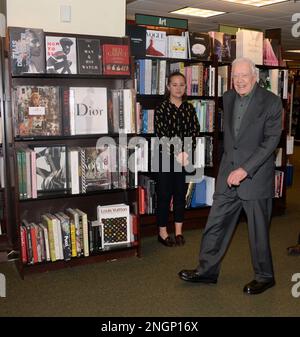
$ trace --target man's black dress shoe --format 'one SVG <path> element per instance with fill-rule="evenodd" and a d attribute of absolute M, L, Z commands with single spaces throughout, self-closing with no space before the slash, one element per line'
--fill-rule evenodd
<path fill-rule="evenodd" d="M 192 282 L 205 283 L 209 284 L 210 283 L 217 283 L 217 278 L 211 278 L 202 276 L 196 269 L 193 270 L 183 270 L 178 273 L 178 275 L 182 280 Z"/>
<path fill-rule="evenodd" d="M 171 238 L 170 236 L 169 236 L 164 239 L 159 235 L 158 236 L 158 242 L 159 242 L 168 247 L 170 247 L 174 246 L 175 243 L 174 242 Z"/>
<path fill-rule="evenodd" d="M 263 292 L 269 288 L 273 287 L 275 284 L 275 280 L 273 279 L 269 280 L 271 281 L 266 281 L 262 282 L 254 280 L 247 284 L 245 286 L 243 290 L 245 293 L 250 294 L 259 294 Z"/>

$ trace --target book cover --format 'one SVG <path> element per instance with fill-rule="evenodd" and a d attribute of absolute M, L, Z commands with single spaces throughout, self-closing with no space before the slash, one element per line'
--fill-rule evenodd
<path fill-rule="evenodd" d="M 42 29 L 27 28 L 15 27 L 9 27 L 10 50 L 11 68 L 13 75 L 21 75 L 27 73 L 45 73 L 45 54 L 44 33 Z"/>
<path fill-rule="evenodd" d="M 255 64 L 260 65 L 263 63 L 263 32 L 249 30 L 241 29 L 236 33 L 236 57 L 247 57 L 251 59 Z"/>
<path fill-rule="evenodd" d="M 137 57 L 143 57 L 145 56 L 146 46 L 146 27 L 136 25 L 132 24 L 127 24 L 126 27 L 126 35 L 129 36 L 130 42 L 130 54 Z"/>
<path fill-rule="evenodd" d="M 100 206 L 97 207 L 97 216 L 102 225 L 102 233 L 103 247 L 108 246 L 122 244 L 126 244 L 130 242 L 130 225 L 129 210 L 129 206 L 125 204 L 114 204 L 116 205 Z"/>
<path fill-rule="evenodd" d="M 103 147 L 88 147 L 84 149 L 85 155 L 84 173 L 85 179 L 81 182 L 86 185 L 81 189 L 88 191 L 97 190 L 99 189 L 102 190 L 111 189 L 111 158 L 110 149 L 107 145 Z"/>
<path fill-rule="evenodd" d="M 185 36 L 170 35 L 167 37 L 168 45 L 168 57 L 173 58 L 187 59 L 187 40 Z"/>
<path fill-rule="evenodd" d="M 76 38 L 71 37 L 51 36 L 46 36 L 46 67 L 47 73 L 72 74 L 77 74 L 77 66 L 76 43 Z"/>
<path fill-rule="evenodd" d="M 217 57 L 218 61 L 221 62 L 222 60 L 223 51 L 224 47 L 223 43 L 224 37 L 224 33 L 222 32 L 218 32 L 212 31 L 208 33 L 210 34 L 209 35 L 212 39 L 212 48 L 213 52 Z"/>
<path fill-rule="evenodd" d="M 280 47 L 279 40 L 275 39 L 271 39 L 265 38 L 263 42 L 263 61 L 264 65 L 277 66 L 279 65 L 280 49 Z"/>
<path fill-rule="evenodd" d="M 69 107 L 70 129 L 71 135 L 92 134 L 100 134 L 108 132 L 107 103 L 107 88 L 89 87 L 70 87 L 69 103 Z"/>
<path fill-rule="evenodd" d="M 166 32 L 157 30 L 149 30 L 149 28 L 146 32 L 146 56 L 163 57 L 167 57 L 167 39 Z"/>
<path fill-rule="evenodd" d="M 222 62 L 229 62 L 233 60 L 232 50 L 231 35 L 224 33 L 223 36 L 222 53 Z"/>
<path fill-rule="evenodd" d="M 205 60 L 209 60 L 211 55 L 211 41 L 210 37 L 207 33 L 191 32 L 190 35 L 190 45 L 191 57 L 192 59 Z"/>
<path fill-rule="evenodd" d="M 23 86 L 18 86 L 14 88 L 14 116 L 16 124 L 15 135 L 23 137 L 32 136 L 56 136 L 61 134 L 61 119 L 60 102 L 59 87 L 43 86 L 44 87 Z"/>
<path fill-rule="evenodd" d="M 36 163 L 37 185 L 37 190 L 40 192 L 52 192 L 66 190 L 67 186 L 66 171 L 66 146 L 50 146 L 46 147 L 33 147 L 36 154 Z"/>
<path fill-rule="evenodd" d="M 78 74 L 102 74 L 102 62 L 101 55 L 100 40 L 94 39 L 77 39 L 77 43 L 78 65 Z"/>
<path fill-rule="evenodd" d="M 103 60 L 103 75 L 130 75 L 129 54 L 129 46 L 124 44 L 123 45 L 109 44 L 103 44 L 102 48 Z"/>

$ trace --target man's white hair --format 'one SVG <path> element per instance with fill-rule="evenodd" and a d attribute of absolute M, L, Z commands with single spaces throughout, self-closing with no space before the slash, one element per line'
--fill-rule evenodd
<path fill-rule="evenodd" d="M 248 63 L 250 67 L 253 74 L 254 76 L 256 73 L 256 67 L 254 62 L 250 59 L 246 57 L 238 57 L 240 58 L 236 58 L 232 63 L 232 70 L 234 66 L 239 63 Z"/>

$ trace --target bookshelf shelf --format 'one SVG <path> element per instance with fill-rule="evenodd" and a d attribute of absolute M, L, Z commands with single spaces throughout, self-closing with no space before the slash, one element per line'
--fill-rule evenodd
<path fill-rule="evenodd" d="M 125 189 L 114 189 L 100 190 L 90 191 L 86 193 L 74 194 L 69 193 L 71 192 L 65 191 L 60 193 L 42 194 L 40 196 L 38 192 L 38 198 L 31 198 L 23 199 L 19 200 L 20 203 L 35 202 L 35 201 L 48 200 L 55 199 L 80 198 L 90 196 L 95 196 L 103 194 L 112 193 L 126 193 L 134 191 L 136 191 L 136 188 L 127 188 Z"/>
<path fill-rule="evenodd" d="M 70 267 L 74 267 L 89 264 L 102 262 L 109 261 L 114 261 L 118 258 L 140 257 L 140 251 L 135 245 L 131 245 L 127 247 L 120 247 L 110 250 L 102 251 L 98 254 L 94 254 L 89 256 L 88 258 L 84 257 L 77 258 L 73 258 L 69 261 L 60 261 L 44 263 L 40 263 L 32 265 L 28 265 L 23 271 L 23 277 L 30 274 L 34 273 L 38 273 L 63 269 Z M 19 261 L 17 263 L 18 268 L 22 268 Z"/>
<path fill-rule="evenodd" d="M 94 140 L 103 137 L 107 137 L 118 138 L 124 136 L 128 137 L 133 137 L 137 135 L 138 134 L 130 133 L 123 134 L 113 133 L 108 133 L 104 134 L 93 134 L 83 135 L 61 136 L 50 136 L 28 137 L 18 137 L 13 140 L 17 143 L 22 142 L 30 143 L 31 142 L 33 143 L 47 141 L 47 142 L 56 141 L 63 141 L 84 140 Z"/>

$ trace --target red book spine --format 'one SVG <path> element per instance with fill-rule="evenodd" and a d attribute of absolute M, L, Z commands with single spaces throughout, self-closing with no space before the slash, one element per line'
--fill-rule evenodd
<path fill-rule="evenodd" d="M 30 226 L 30 231 L 32 243 L 33 259 L 33 261 L 34 263 L 38 263 L 38 259 L 37 244 L 37 238 L 35 226 L 32 223 Z"/>
<path fill-rule="evenodd" d="M 26 264 L 28 260 L 27 256 L 27 252 L 26 233 L 26 228 L 22 226 L 20 226 L 20 230 L 21 246 L 21 253 L 22 261 L 25 265 Z"/>

